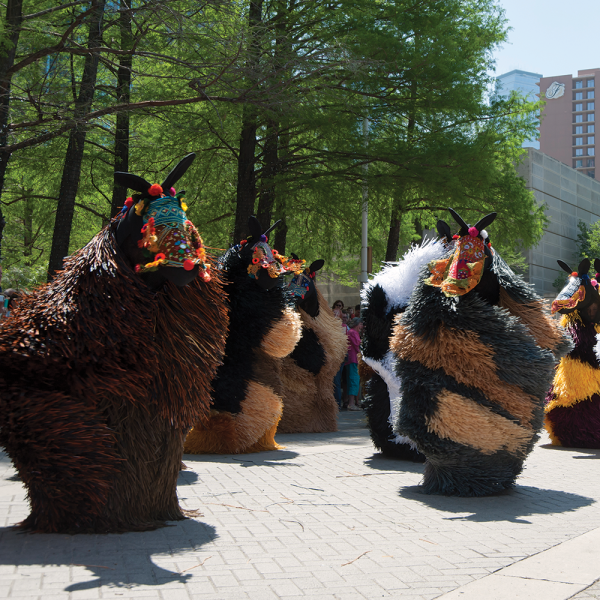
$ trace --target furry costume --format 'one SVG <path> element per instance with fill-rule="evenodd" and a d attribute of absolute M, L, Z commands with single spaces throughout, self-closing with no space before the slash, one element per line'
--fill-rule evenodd
<path fill-rule="evenodd" d="M 183 435 L 192 424 L 208 413 L 210 381 L 223 352 L 227 319 L 223 291 L 217 278 L 205 282 L 192 269 L 190 289 L 164 282 L 154 291 L 133 268 L 144 256 L 123 254 L 113 234 L 126 217 L 101 230 L 84 248 L 65 261 L 65 267 L 52 282 L 23 297 L 0 331 L 0 443 L 7 451 L 27 489 L 32 512 L 20 526 L 39 532 L 113 532 L 151 529 L 168 520 L 184 519 L 176 496 L 176 483 L 181 463 Z M 160 285 L 160 268 L 151 275 L 153 285 Z M 136 216 L 139 239 L 142 216 Z"/>
<path fill-rule="evenodd" d="M 387 264 L 361 291 L 361 315 L 366 326 L 361 347 L 362 361 L 372 369 L 366 382 L 363 404 L 373 444 L 386 456 L 423 462 L 426 458 L 417 451 L 415 443 L 409 438 L 393 432 L 401 401 L 400 390 L 400 382 L 395 372 L 395 357 L 389 348 L 389 344 L 394 318 L 405 309 L 423 267 L 432 260 L 440 258 L 447 252 L 444 242 L 428 240 L 419 245 L 411 247 L 405 254 L 400 262 Z"/>
<path fill-rule="evenodd" d="M 423 485 L 426 493 L 466 496 L 488 495 L 513 486 L 527 455 L 532 448 L 542 424 L 544 397 L 554 364 L 554 353 L 560 355 L 569 349 L 568 341 L 543 311 L 541 300 L 530 286 L 512 272 L 498 254 L 484 245 L 484 226 L 493 220 L 495 213 L 484 218 L 474 227 L 469 227 L 455 212 L 450 211 L 461 227 L 453 256 L 429 263 L 429 272 L 422 273 L 405 312 L 398 320 L 393 332 L 391 347 L 397 358 L 396 373 L 401 381 L 402 403 L 397 424 L 397 431 L 415 441 L 419 450 L 427 457 Z"/>
<path fill-rule="evenodd" d="M 584 259 L 579 266 L 577 272 L 573 272 L 564 262 L 558 261 L 559 265 L 572 277 L 553 303 L 552 310 L 563 314 L 561 323 L 572 336 L 575 347 L 568 355 L 561 359 L 547 397 L 547 405 L 545 409 L 545 426 L 554 445 L 583 448 L 600 448 L 600 358 L 599 354 L 600 326 L 600 299 L 597 280 L 600 274 L 596 273 L 596 279 L 590 279 L 588 272 L 590 265 L 589 259 Z M 600 260 L 596 259 L 594 266 L 596 271 L 600 271 Z"/>
<path fill-rule="evenodd" d="M 257 220 L 253 216 L 249 223 L 251 236 L 226 252 L 218 262 L 228 291 L 230 322 L 224 361 L 212 383 L 214 390 L 210 421 L 197 424 L 185 439 L 184 452 L 192 454 L 213 453 L 234 454 L 278 449 L 274 437 L 282 412 L 282 386 L 280 377 L 281 359 L 291 353 L 300 338 L 301 332 L 300 318 L 294 310 L 291 295 L 282 289 L 280 276 L 283 272 L 302 270 L 304 261 L 289 260 L 270 248 Z"/>
<path fill-rule="evenodd" d="M 333 393 L 333 381 L 347 353 L 347 339 L 344 330 L 316 286 L 315 279 L 316 272 L 323 266 L 323 260 L 313 262 L 302 274 L 295 275 L 289 286 L 297 301 L 297 307 L 302 323 L 302 337 L 292 353 L 282 360 L 281 376 L 283 385 L 283 415 L 278 427 L 279 433 L 316 433 L 337 431 L 338 406 Z"/>

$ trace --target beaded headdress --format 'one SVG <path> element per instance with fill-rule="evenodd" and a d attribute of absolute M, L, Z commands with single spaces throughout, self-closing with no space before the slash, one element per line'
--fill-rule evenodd
<path fill-rule="evenodd" d="M 453 237 L 455 244 L 454 253 L 448 258 L 431 261 L 428 266 L 430 270 L 431 276 L 425 280 L 425 284 L 435 287 L 439 287 L 446 297 L 463 295 L 475 288 L 480 281 L 483 274 L 486 259 L 492 251 L 486 244 L 484 240 L 488 238 L 484 227 L 492 223 L 497 213 L 491 213 L 479 221 L 475 226 L 469 227 L 455 210 L 448 209 L 461 228 L 459 233 Z"/>

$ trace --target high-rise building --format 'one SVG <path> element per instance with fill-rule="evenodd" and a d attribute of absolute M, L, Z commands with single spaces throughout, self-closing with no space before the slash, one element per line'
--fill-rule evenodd
<path fill-rule="evenodd" d="M 547 100 L 542 114 L 540 126 L 540 151 L 590 177 L 600 179 L 595 168 L 595 100 L 596 82 L 600 81 L 600 69 L 579 70 L 576 77 L 569 75 L 542 77 L 539 82 L 540 94 Z"/>
<path fill-rule="evenodd" d="M 537 101 L 539 92 L 538 87 L 538 83 L 542 78 L 542 74 L 519 70 L 514 70 L 496 77 L 496 85 L 495 94 L 504 97 L 508 97 L 513 90 L 521 93 L 530 101 Z M 537 149 L 541 148 L 538 138 L 528 140 L 523 143 L 523 147 L 532 147 Z"/>
<path fill-rule="evenodd" d="M 581 220 L 588 227 L 600 219 L 600 182 L 592 179 L 579 170 L 574 169 L 539 151 L 530 148 L 517 167 L 518 173 L 524 178 L 527 188 L 533 191 L 537 205 L 546 207 L 546 215 L 549 220 L 542 238 L 537 246 L 526 251 L 525 255 L 528 265 L 526 280 L 533 284 L 539 294 L 553 299 L 565 283 L 566 275 L 559 267 L 556 261 L 560 258 L 576 270 L 578 262 L 578 224 Z M 558 280 L 558 286 L 554 285 Z"/>

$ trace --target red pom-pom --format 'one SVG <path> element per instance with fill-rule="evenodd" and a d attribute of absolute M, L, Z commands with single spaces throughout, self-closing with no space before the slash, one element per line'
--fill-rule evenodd
<path fill-rule="evenodd" d="M 257 264 L 259 263 L 259 259 L 255 257 L 255 258 L 252 259 L 253 264 Z"/>
<path fill-rule="evenodd" d="M 487 247 L 491 249 L 492 246 L 490 242 L 488 242 Z"/>
<path fill-rule="evenodd" d="M 163 188 L 158 184 L 154 184 L 149 188 L 148 193 L 149 195 L 155 197 L 159 197 L 163 192 Z"/>
<path fill-rule="evenodd" d="M 148 221 L 147 223 L 149 227 L 154 227 L 155 220 L 154 222 L 154 217 L 151 217 Z"/>
<path fill-rule="evenodd" d="M 456 240 L 460 239 L 460 236 L 458 234 L 454 234 L 456 235 L 453 235 L 452 239 Z"/>
<path fill-rule="evenodd" d="M 136 265 L 135 268 L 135 272 L 139 272 L 141 268 L 140 265 Z"/>
<path fill-rule="evenodd" d="M 575 271 L 573 271 L 570 276 L 573 277 L 578 277 L 578 273 Z"/>
<path fill-rule="evenodd" d="M 125 202 L 125 206 L 129 209 L 134 204 L 133 199 L 132 197 L 128 197 Z"/>
<path fill-rule="evenodd" d="M 189 259 L 186 259 L 183 263 L 183 268 L 188 271 L 192 270 L 195 266 L 195 262 Z"/>
<path fill-rule="evenodd" d="M 247 240 L 245 239 L 243 240 L 241 240 L 240 243 L 241 246 L 245 245 L 247 242 Z"/>
<path fill-rule="evenodd" d="M 157 253 L 154 258 L 155 261 L 157 261 L 165 259 L 166 257 L 164 253 Z"/>
<path fill-rule="evenodd" d="M 479 231 L 474 227 L 470 227 L 468 230 L 469 235 L 472 237 L 476 237 L 479 235 Z"/>

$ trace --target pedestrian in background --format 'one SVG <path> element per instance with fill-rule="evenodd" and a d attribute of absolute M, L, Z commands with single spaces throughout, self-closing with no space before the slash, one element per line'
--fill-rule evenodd
<path fill-rule="evenodd" d="M 362 409 L 358 406 L 357 399 L 359 393 L 360 381 L 358 370 L 358 355 L 360 348 L 360 336 L 363 326 L 363 322 L 361 318 L 353 318 L 348 325 L 349 329 L 347 333 L 349 346 L 346 364 L 346 374 L 348 389 L 348 411 L 359 411 Z"/>

